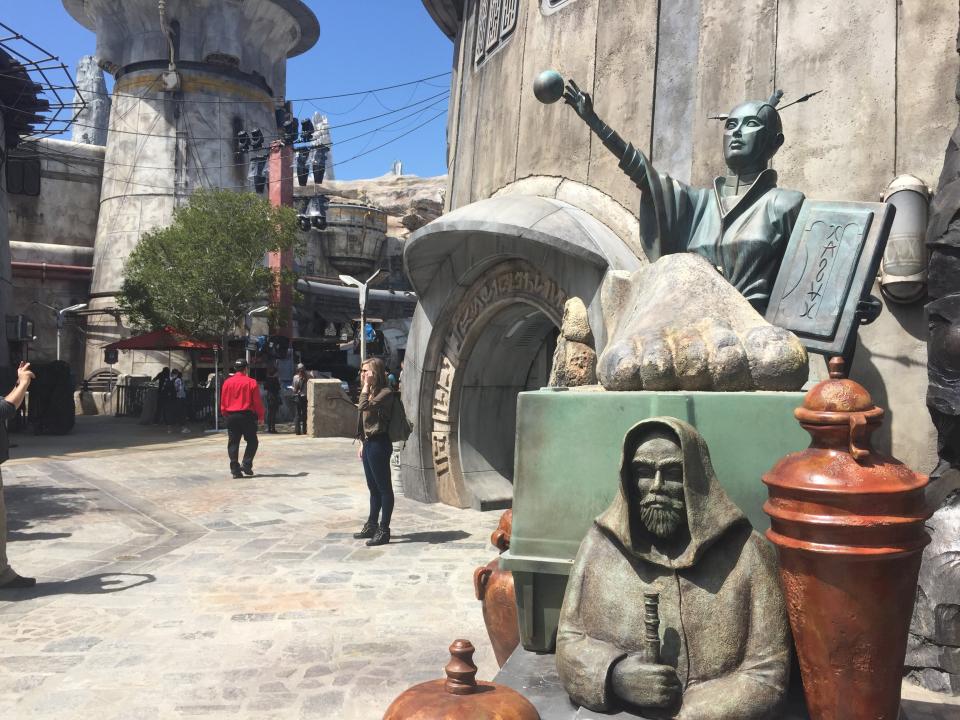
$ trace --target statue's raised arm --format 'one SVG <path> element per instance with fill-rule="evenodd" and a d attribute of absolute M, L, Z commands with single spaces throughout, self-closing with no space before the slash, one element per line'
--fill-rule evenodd
<path fill-rule="evenodd" d="M 643 192 L 648 188 L 647 158 L 631 144 L 625 141 L 616 131 L 601 120 L 594 110 L 591 96 L 580 89 L 574 80 L 570 79 L 563 88 L 563 101 L 571 106 L 590 128 L 602 141 L 605 147 L 617 157 L 621 168 Z"/>
<path fill-rule="evenodd" d="M 620 167 L 641 191 L 639 214 L 641 239 L 646 256 L 651 262 L 668 253 L 693 252 L 704 256 L 762 314 L 766 308 L 782 257 L 804 198 L 801 193 L 777 188 L 777 173 L 768 167 L 771 159 L 784 143 L 783 125 L 776 107 L 782 95 L 778 90 L 770 99 L 743 102 L 726 114 L 712 118 L 723 122 L 723 157 L 729 172 L 716 178 L 709 188 L 695 188 L 659 170 L 636 148 L 603 122 L 594 111 L 592 98 L 572 80 L 566 83 L 561 75 L 553 70 L 542 73 L 534 82 L 534 93 L 541 102 L 554 103 L 561 99 L 575 111 L 618 159 Z"/>

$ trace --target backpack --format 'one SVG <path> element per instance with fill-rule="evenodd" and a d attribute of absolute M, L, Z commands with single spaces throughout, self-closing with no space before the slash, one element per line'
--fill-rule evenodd
<path fill-rule="evenodd" d="M 388 434 L 390 442 L 405 442 L 409 437 L 412 432 L 412 428 L 407 418 L 406 412 L 399 394 L 395 392 L 391 394 L 394 398 L 388 423 Z"/>

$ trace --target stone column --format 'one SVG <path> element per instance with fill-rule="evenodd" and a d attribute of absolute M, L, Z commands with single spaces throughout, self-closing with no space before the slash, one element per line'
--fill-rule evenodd
<path fill-rule="evenodd" d="M 95 247 L 90 309 L 110 310 L 116 307 L 115 296 L 122 286 L 124 263 L 144 233 L 169 224 L 175 209 L 186 202 L 195 190 L 217 188 L 252 191 L 245 157 L 237 153 L 235 138 L 240 129 L 260 128 L 269 142 L 276 137 L 275 108 L 284 98 L 286 59 L 310 49 L 320 35 L 316 18 L 301 0 L 247 0 L 241 4 L 224 0 L 167 0 L 163 22 L 155 0 L 62 0 L 66 8 L 76 20 L 97 34 L 96 57 L 100 67 L 116 76 L 111 108 Z M 87 375 L 102 367 L 101 345 L 130 333 L 109 314 L 91 315 L 88 327 Z M 120 372 L 130 370 L 121 357 Z"/>

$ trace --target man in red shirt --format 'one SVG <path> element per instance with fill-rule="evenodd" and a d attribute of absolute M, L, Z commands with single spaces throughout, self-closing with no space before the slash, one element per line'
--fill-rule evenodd
<path fill-rule="evenodd" d="M 239 359 L 234 362 L 234 372 L 223 384 L 220 399 L 220 411 L 226 418 L 228 434 L 228 451 L 231 473 L 234 478 L 240 478 L 242 473 L 252 477 L 253 473 L 252 463 L 258 448 L 257 428 L 264 416 L 264 410 L 260 395 L 258 383 L 247 375 L 247 364 L 245 360 Z M 246 443 L 242 464 L 238 462 L 239 447 L 241 435 Z"/>

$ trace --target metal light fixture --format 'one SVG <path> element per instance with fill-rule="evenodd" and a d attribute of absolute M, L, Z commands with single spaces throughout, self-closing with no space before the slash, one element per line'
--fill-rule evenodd
<path fill-rule="evenodd" d="M 309 170 L 308 161 L 310 152 L 309 149 L 303 148 L 305 149 L 298 149 L 296 155 L 295 166 L 298 183 L 301 187 L 306 186 L 309 178 Z"/>
<path fill-rule="evenodd" d="M 329 153 L 329 146 L 324 144 L 313 151 L 312 170 L 315 184 L 319 185 L 323 183 L 325 175 L 327 161 Z"/>
<path fill-rule="evenodd" d="M 262 193 L 266 185 L 267 177 L 266 158 L 261 156 L 250 159 L 248 177 L 252 182 L 257 193 Z"/>
<path fill-rule="evenodd" d="M 310 202 L 309 200 L 304 200 L 300 205 L 298 213 L 298 225 L 301 231 L 309 231 L 311 226 L 310 218 L 307 214 Z"/>
<path fill-rule="evenodd" d="M 300 123 L 301 131 L 300 141 L 304 143 L 308 143 L 312 142 L 315 129 L 314 123 L 308 118 L 303 118 Z"/>
<path fill-rule="evenodd" d="M 359 291 L 360 319 L 360 335 L 361 363 L 365 362 L 366 358 L 366 306 L 369 290 L 369 285 L 379 278 L 384 273 L 384 269 L 377 269 L 364 283 L 349 275 L 341 274 L 338 276 L 341 282 L 349 286 L 357 287 Z"/>
<path fill-rule="evenodd" d="M 250 133 L 251 144 L 250 149 L 254 150 L 258 150 L 263 148 L 264 138 L 263 132 L 260 128 L 256 128 Z"/>

